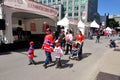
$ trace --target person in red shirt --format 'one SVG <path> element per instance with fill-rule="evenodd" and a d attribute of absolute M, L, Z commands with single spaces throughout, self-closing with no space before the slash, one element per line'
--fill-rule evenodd
<path fill-rule="evenodd" d="M 46 35 L 44 39 L 43 46 L 42 44 L 42 49 L 44 49 L 46 56 L 45 64 L 43 65 L 46 69 L 47 68 L 47 64 L 51 63 L 52 61 L 51 52 L 53 52 L 53 42 L 54 38 L 52 34 L 51 33 L 51 29 L 49 27 L 46 31 Z"/>
<path fill-rule="evenodd" d="M 78 52 L 78 60 L 81 60 L 82 58 L 82 49 L 84 40 L 84 36 L 81 31 L 78 31 L 76 37 L 76 41 L 78 44 L 79 51 Z"/>
<path fill-rule="evenodd" d="M 32 41 L 31 40 L 29 44 L 30 46 L 28 51 L 28 55 L 27 53 L 29 60 L 30 63 L 28 65 L 34 64 L 35 65 L 36 64 L 34 60 L 33 61 L 34 55 L 34 42 Z"/>

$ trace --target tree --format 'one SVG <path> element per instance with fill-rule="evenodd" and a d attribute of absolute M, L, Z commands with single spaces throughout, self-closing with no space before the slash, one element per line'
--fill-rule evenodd
<path fill-rule="evenodd" d="M 107 22 L 107 26 L 114 28 L 118 27 L 119 26 L 119 22 L 115 21 L 115 19 L 113 17 L 112 19 L 108 19 Z"/>

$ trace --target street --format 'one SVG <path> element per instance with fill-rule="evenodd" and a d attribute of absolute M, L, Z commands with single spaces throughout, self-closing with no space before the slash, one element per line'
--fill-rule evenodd
<path fill-rule="evenodd" d="M 97 67 L 96 63 L 97 65 L 98 63 L 101 58 L 106 52 L 110 50 L 110 48 L 109 47 L 105 47 L 108 45 L 109 39 L 105 39 L 105 38 L 103 35 L 100 39 L 100 43 L 95 43 L 96 38 L 95 36 L 93 40 L 86 39 L 84 43 L 83 50 L 83 59 L 80 61 L 73 60 L 69 60 L 68 55 L 64 55 L 62 58 L 63 68 L 61 69 L 56 69 L 55 67 L 56 65 L 54 63 L 50 64 L 48 68 L 46 69 L 44 69 L 43 64 L 44 64 L 45 56 L 44 51 L 40 49 L 35 49 L 35 53 L 36 57 L 34 59 L 37 63 L 37 65 L 28 65 L 29 61 L 26 54 L 27 53 L 27 49 L 21 50 L 11 51 L 13 52 L 0 53 L 0 80 L 52 80 L 50 79 L 55 80 L 90 80 L 90 78 L 92 75 L 92 74 Z M 54 53 L 52 53 L 52 56 L 54 62 L 55 60 Z"/>

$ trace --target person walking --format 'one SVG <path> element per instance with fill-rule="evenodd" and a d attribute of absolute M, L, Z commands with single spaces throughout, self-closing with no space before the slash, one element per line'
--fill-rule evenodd
<path fill-rule="evenodd" d="M 47 68 L 47 65 L 52 62 L 51 52 L 53 51 L 53 35 L 51 33 L 51 29 L 49 27 L 46 31 L 46 35 L 44 39 L 43 46 L 42 44 L 42 49 L 44 49 L 46 55 L 46 59 L 44 65 L 43 64 L 44 68 Z"/>
<path fill-rule="evenodd" d="M 66 48 L 65 55 L 67 55 L 70 50 L 71 53 L 72 48 L 72 44 L 73 36 L 70 32 L 72 31 L 68 30 L 68 35 L 67 33 L 65 38 L 66 42 Z M 70 48 L 70 49 L 69 50 L 69 48 Z"/>
<path fill-rule="evenodd" d="M 54 49 L 56 61 L 56 68 L 62 68 L 61 57 L 62 55 L 63 57 L 63 51 L 61 45 L 60 47 L 60 43 L 59 40 L 56 40 L 55 42 L 56 44 Z"/>
<path fill-rule="evenodd" d="M 35 65 L 36 64 L 34 60 L 33 61 L 34 55 L 34 42 L 32 40 L 29 44 L 30 46 L 28 51 L 28 55 L 27 53 L 29 60 L 29 64 L 28 65 L 34 64 Z"/>
<path fill-rule="evenodd" d="M 78 53 L 78 61 L 82 59 L 82 49 L 84 41 L 84 36 L 81 31 L 78 31 L 76 36 L 76 40 L 78 44 L 78 50 L 79 48 Z"/>
<path fill-rule="evenodd" d="M 96 43 L 99 43 L 100 37 L 100 33 L 97 33 L 96 39 Z"/>
<path fill-rule="evenodd" d="M 66 43 L 65 38 L 65 34 L 64 30 L 62 30 L 60 35 L 58 39 L 60 42 L 60 44 L 63 50 L 65 49 L 65 41 Z"/>

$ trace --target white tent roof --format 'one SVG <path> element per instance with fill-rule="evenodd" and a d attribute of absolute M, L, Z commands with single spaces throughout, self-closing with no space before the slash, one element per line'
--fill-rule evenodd
<path fill-rule="evenodd" d="M 109 27 L 108 27 L 104 30 L 111 31 L 113 30 Z"/>
<path fill-rule="evenodd" d="M 82 33 L 83 35 L 85 31 L 85 24 L 80 20 L 78 23 L 78 28 Z"/>
<path fill-rule="evenodd" d="M 90 27 L 97 28 L 99 28 L 99 26 L 96 22 L 95 19 L 92 23 L 91 21 Z"/>
<path fill-rule="evenodd" d="M 57 25 L 66 26 L 64 27 L 69 26 L 69 21 L 67 17 L 65 16 L 63 19 L 57 22 Z"/>
<path fill-rule="evenodd" d="M 80 20 L 78 23 L 78 27 L 81 28 L 85 28 L 85 24 Z"/>

